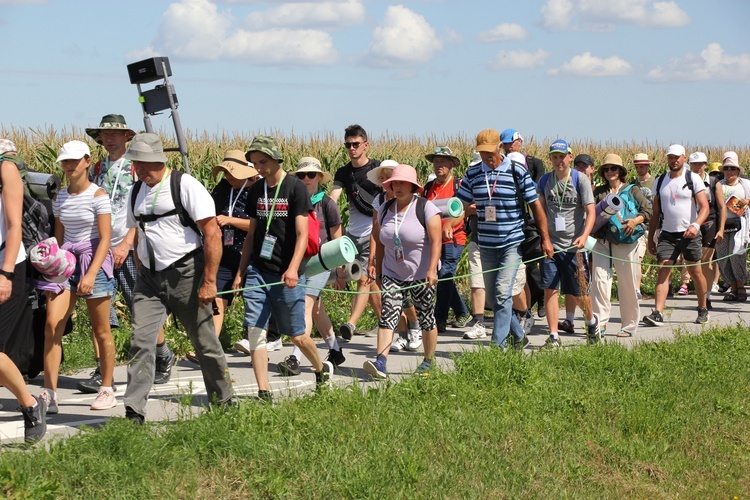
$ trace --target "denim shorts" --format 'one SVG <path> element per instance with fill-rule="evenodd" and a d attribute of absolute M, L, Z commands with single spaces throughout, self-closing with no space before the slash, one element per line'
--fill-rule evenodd
<path fill-rule="evenodd" d="M 588 259 L 588 254 L 585 252 L 562 252 L 555 253 L 552 259 L 545 259 L 540 262 L 541 282 L 541 287 L 544 289 L 556 290 L 559 288 L 561 293 L 565 295 L 572 295 L 577 297 L 588 295 L 589 291 L 590 279 Z M 586 285 L 583 290 L 578 277 L 582 278 Z M 578 264 L 578 255 L 581 255 L 582 262 L 580 268 Z M 579 275 L 580 271 L 584 275 Z"/>
<path fill-rule="evenodd" d="M 101 268 L 96 275 L 92 293 L 81 297 L 87 300 L 90 299 L 96 299 L 113 296 L 116 289 L 116 281 L 114 277 L 109 278 Z M 66 290 L 70 290 L 74 295 L 77 291 L 77 286 L 80 279 L 80 268 L 77 267 L 73 275 L 68 281 L 66 285 Z"/>
<path fill-rule="evenodd" d="M 311 288 L 304 288 L 306 295 L 318 298 L 323 291 L 319 289 L 325 288 L 326 285 L 331 274 L 329 271 L 325 271 L 309 278 L 306 278 L 306 285 Z"/>
<path fill-rule="evenodd" d="M 269 315 L 273 314 L 279 333 L 293 337 L 305 334 L 305 298 L 306 288 L 299 286 L 289 288 L 282 284 L 271 286 L 266 284 L 281 282 L 281 274 L 264 273 L 251 265 L 247 268 L 245 288 L 255 287 L 242 292 L 245 304 L 244 327 L 255 327 L 268 330 Z M 306 284 L 305 276 L 301 275 L 298 284 Z"/>

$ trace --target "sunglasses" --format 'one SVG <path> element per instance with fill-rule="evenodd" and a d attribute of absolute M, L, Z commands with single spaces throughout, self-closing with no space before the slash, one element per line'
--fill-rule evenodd
<path fill-rule="evenodd" d="M 602 167 L 602 169 L 603 172 L 616 171 L 620 169 L 620 167 L 618 166 L 606 166 Z"/>
<path fill-rule="evenodd" d="M 358 149 L 362 144 L 362 142 L 344 142 L 344 145 L 346 149 L 355 148 L 353 149 Z"/>
<path fill-rule="evenodd" d="M 303 179 L 306 177 L 309 179 L 313 179 L 317 177 L 318 173 L 316 172 L 300 172 L 295 174 L 299 179 Z"/>
<path fill-rule="evenodd" d="M 723 170 L 726 171 L 737 171 L 741 170 L 737 167 L 733 167 L 727 166 L 728 167 L 723 167 Z"/>

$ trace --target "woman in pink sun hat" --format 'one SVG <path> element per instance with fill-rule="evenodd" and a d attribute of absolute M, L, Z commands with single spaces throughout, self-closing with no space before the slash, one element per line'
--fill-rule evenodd
<path fill-rule="evenodd" d="M 374 378 L 385 379 L 387 357 L 403 306 L 404 300 L 408 295 L 416 308 L 418 319 L 423 332 L 424 359 L 417 369 L 417 373 L 427 375 L 435 365 L 434 357 L 437 343 L 437 327 L 434 315 L 434 308 L 437 273 L 442 244 L 440 211 L 433 203 L 416 195 L 423 190 L 413 166 L 401 164 L 394 168 L 392 175 L 383 182 L 383 187 L 392 190 L 394 197 L 379 207 L 373 233 L 376 244 L 376 255 L 375 266 L 377 279 L 382 290 L 382 308 L 377 337 L 377 356 L 375 361 L 365 361 L 363 369 Z"/>

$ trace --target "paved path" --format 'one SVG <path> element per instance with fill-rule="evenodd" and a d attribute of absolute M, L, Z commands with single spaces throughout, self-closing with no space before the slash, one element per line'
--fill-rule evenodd
<path fill-rule="evenodd" d="M 60 413 L 48 417 L 48 440 L 54 436 L 66 436 L 76 433 L 80 425 L 97 426 L 114 416 L 119 417 L 124 415 L 123 395 L 125 391 L 126 366 L 122 365 L 115 368 L 118 406 L 110 410 L 96 412 L 89 409 L 96 395 L 79 393 L 76 389 L 77 381 L 90 377 L 87 371 L 59 378 Z M 174 367 L 171 381 L 152 390 L 147 409 L 147 421 L 172 420 L 201 413 L 206 400 L 206 393 L 199 367 L 183 359 Z M 640 327 L 635 337 L 623 339 L 614 336 L 619 329 L 619 308 L 613 303 L 613 315 L 606 338 L 606 342 L 617 342 L 629 345 L 644 341 L 662 341 L 674 338 L 674 332 L 681 329 L 690 332 L 700 332 L 701 326 L 695 324 L 697 301 L 693 294 L 668 300 L 664 327 Z M 356 335 L 351 342 L 342 343 L 346 360 L 341 370 L 333 376 L 335 386 L 349 386 L 355 379 L 359 385 L 365 387 L 381 383 L 372 381 L 362 368 L 363 362 L 375 352 L 376 338 Z M 283 377 L 277 374 L 274 366 L 293 350 L 291 344 L 286 344 L 283 350 L 269 353 L 270 367 L 270 381 L 275 399 L 297 395 L 311 391 L 314 386 L 314 375 L 310 366 L 303 360 L 302 375 L 294 377 Z M 462 335 L 467 329 L 450 329 L 439 337 L 437 357 L 442 370 L 453 367 L 452 355 L 488 345 L 489 337 L 483 341 L 462 340 Z M 0 440 L 5 443 L 23 439 L 22 415 L 14 410 L 18 404 L 9 392 L 1 388 L 0 399 L 5 411 L 0 411 Z M 227 357 L 235 392 L 241 396 L 256 396 L 257 388 L 248 356 L 230 351 Z M 722 296 L 714 296 L 709 325 L 735 325 L 750 321 L 750 303 L 727 303 L 721 301 Z M 422 352 L 390 353 L 388 364 L 389 373 L 394 380 L 411 374 L 422 359 Z M 537 319 L 530 337 L 528 353 L 542 345 L 548 334 L 545 320 Z M 577 318 L 576 327 L 581 336 L 561 336 L 564 347 L 585 343 L 582 320 Z M 41 393 L 42 375 L 30 382 L 32 394 Z M 650 313 L 654 301 L 650 300 L 642 303 L 641 316 Z M 321 341 L 319 345 L 321 355 L 327 354 Z"/>

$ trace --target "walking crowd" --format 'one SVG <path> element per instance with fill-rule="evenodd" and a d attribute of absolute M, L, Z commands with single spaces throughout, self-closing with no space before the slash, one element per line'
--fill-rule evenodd
<path fill-rule="evenodd" d="M 581 309 L 587 343 L 599 343 L 608 330 L 618 337 L 633 337 L 640 325 L 661 326 L 673 265 L 684 264 L 687 276 L 677 293 L 688 293 L 687 283 L 693 282 L 697 298 L 697 324 L 707 324 L 719 276 L 728 290 L 723 301 L 746 301 L 747 267 L 745 249 L 750 239 L 750 186 L 735 152 L 725 152 L 720 164 L 711 164 L 703 151 L 689 154 L 677 143 L 666 150 L 667 173 L 654 177 L 648 155 L 639 152 L 630 163 L 609 152 L 598 167 L 589 154 L 574 155 L 569 143 L 559 138 L 548 146 L 549 173 L 541 159 L 522 153 L 524 138 L 515 129 L 481 131 L 476 137 L 473 158 L 462 176 L 458 172 L 461 162 L 449 146 L 440 146 L 424 155 L 434 171 L 423 185 L 413 167 L 393 159 L 379 161 L 368 157 L 369 137 L 359 124 L 345 128 L 343 145 L 351 160 L 330 175 L 315 157 L 304 157 L 289 168 L 274 138 L 256 135 L 247 151 L 229 150 L 211 173 L 220 178 L 212 192 L 188 174 L 169 168 L 161 139 L 152 133 L 135 134 L 121 115 L 108 115 L 86 133 L 109 153 L 96 163 L 86 142 L 70 141 L 61 148 L 56 162 L 67 181 L 53 201 L 54 236 L 29 249 L 22 242 L 23 182 L 16 166 L 17 151 L 11 140 L 0 140 L 0 264 L 0 321 L 9 328 L 19 324 L 27 295 L 27 271 L 41 273 L 32 284 L 46 293 L 46 320 L 44 330 L 44 387 L 39 397 L 30 394 L 15 363 L 0 351 L 0 382 L 15 395 L 23 413 L 27 442 L 39 441 L 46 429 L 46 415 L 59 412 L 57 381 L 62 355 L 62 335 L 79 298 L 87 304 L 98 366 L 90 379 L 79 382 L 79 391 L 97 393 L 91 411 L 116 407 L 114 379 L 115 349 L 111 328 L 119 324 L 112 298 L 120 289 L 133 320 L 124 404 L 126 418 L 143 424 L 151 386 L 169 381 L 176 357 L 165 341 L 163 325 L 171 313 L 184 328 L 195 350 L 187 358 L 200 366 L 212 405 L 229 405 L 233 396 L 227 363 L 218 338 L 226 310 L 238 296 L 244 301 L 244 337 L 234 347 L 250 356 L 260 400 L 270 401 L 268 350 L 281 348 L 281 334 L 290 337 L 294 350 L 275 367 L 282 376 L 298 376 L 303 357 L 314 367 L 317 389 L 330 385 L 331 374 L 347 361 L 341 344 L 352 340 L 368 303 L 377 317 L 377 349 L 362 367 L 372 378 L 386 379 L 389 353 L 423 350 L 424 356 L 415 373 L 426 377 L 434 367 L 438 338 L 448 327 L 465 328 L 464 339 L 486 339 L 499 349 L 525 349 L 536 316 L 545 318 L 550 334 L 541 349 L 561 347 L 560 335 L 575 333 L 576 308 Z M 348 319 L 336 329 L 327 313 L 322 291 L 329 282 L 338 291 L 348 286 L 345 266 L 307 276 L 306 263 L 322 244 L 344 237 L 354 242 L 361 270 Z M 641 317 L 641 263 L 647 251 L 656 258 L 658 269 L 653 312 Z M 469 266 L 469 305 L 464 301 L 455 280 L 464 253 Z M 614 275 L 621 315 L 617 327 L 610 313 Z M 311 336 L 314 325 L 329 350 L 324 360 Z M 345 228 L 338 205 L 343 194 L 348 206 L 348 223 Z M 559 314 L 559 293 L 565 296 L 564 319 Z M 493 311 L 492 323 L 485 322 L 485 310 Z M 456 213 L 448 208 L 452 202 L 463 208 Z"/>

